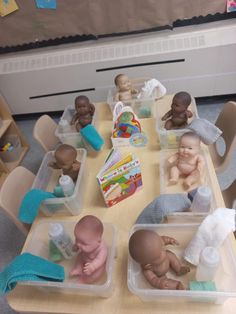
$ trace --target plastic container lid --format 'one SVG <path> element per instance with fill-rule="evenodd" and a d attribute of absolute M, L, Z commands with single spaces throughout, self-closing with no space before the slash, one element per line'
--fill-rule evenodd
<path fill-rule="evenodd" d="M 72 178 L 70 176 L 66 175 L 62 175 L 59 180 L 59 184 L 63 186 L 67 185 L 71 185 L 72 184 L 74 185 Z"/>
<path fill-rule="evenodd" d="M 210 247 L 206 247 L 202 250 L 200 260 L 203 264 L 209 267 L 215 267 L 219 264 L 220 258 L 220 256 L 218 250 L 216 248 L 212 247 L 208 246 Z"/>
<path fill-rule="evenodd" d="M 57 237 L 58 236 L 63 232 L 63 226 L 61 224 L 57 223 L 50 223 L 49 226 L 49 236 L 53 237 Z"/>
<path fill-rule="evenodd" d="M 211 197 L 211 189 L 207 186 L 200 186 L 197 190 L 197 194 L 204 199 L 205 199 L 209 200 Z"/>

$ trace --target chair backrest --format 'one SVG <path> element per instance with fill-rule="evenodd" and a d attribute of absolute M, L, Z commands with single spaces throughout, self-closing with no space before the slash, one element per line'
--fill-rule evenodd
<path fill-rule="evenodd" d="M 19 166 L 14 169 L 10 173 L 5 180 L 0 190 L 0 205 L 7 215 L 18 228 L 26 235 L 27 235 L 30 226 L 23 223 L 17 218 L 19 208 L 22 200 L 25 194 L 31 189 L 35 176 L 32 172 L 21 166 Z"/>
<path fill-rule="evenodd" d="M 36 122 L 33 131 L 33 136 L 47 153 L 49 150 L 54 150 L 55 146 L 59 143 L 59 139 L 55 136 L 55 131 L 57 127 L 56 123 L 50 116 L 46 115 L 42 115 Z"/>
<path fill-rule="evenodd" d="M 221 136 L 223 138 L 225 145 L 225 150 L 223 155 L 221 155 L 217 146 L 219 140 L 215 143 L 209 146 L 209 149 L 214 166 L 217 173 L 223 172 L 227 167 L 232 156 L 233 152 L 236 148 L 236 103 L 231 101 L 225 104 L 222 110 L 219 115 L 215 124 L 223 132 Z"/>
<path fill-rule="evenodd" d="M 223 199 L 224 197 L 225 204 L 227 208 L 233 208 L 234 202 L 236 199 L 236 179 L 235 179 L 230 186 L 226 189 L 222 191 Z M 236 210 L 236 207 L 234 207 L 235 208 Z"/>

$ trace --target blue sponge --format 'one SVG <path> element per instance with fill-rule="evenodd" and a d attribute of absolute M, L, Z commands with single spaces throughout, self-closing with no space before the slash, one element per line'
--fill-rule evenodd
<path fill-rule="evenodd" d="M 102 146 L 104 145 L 104 141 L 97 131 L 94 127 L 93 125 L 89 124 L 88 125 L 80 130 L 80 133 L 83 138 L 90 144 L 93 149 L 97 151 L 101 150 Z"/>

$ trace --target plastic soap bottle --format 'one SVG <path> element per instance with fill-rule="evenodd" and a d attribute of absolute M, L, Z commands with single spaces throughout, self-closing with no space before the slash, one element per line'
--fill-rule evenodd
<path fill-rule="evenodd" d="M 68 197 L 72 195 L 73 195 L 74 191 L 75 185 L 71 177 L 67 175 L 62 175 L 59 180 L 59 183 L 62 189 L 65 196 Z"/>
<path fill-rule="evenodd" d="M 212 196 L 211 189 L 207 186 L 202 186 L 198 188 L 196 193 L 194 196 L 191 207 L 192 212 L 207 212 L 210 210 L 211 202 L 211 194 Z"/>
<path fill-rule="evenodd" d="M 75 253 L 73 251 L 73 243 L 71 237 L 66 233 L 62 224 L 58 223 L 50 223 L 49 228 L 49 233 L 48 231 L 49 236 L 52 241 L 56 246 L 62 254 L 66 259 L 69 259 L 73 257 Z"/>
<path fill-rule="evenodd" d="M 209 246 L 204 248 L 201 253 L 199 264 L 197 268 L 196 275 L 196 280 L 199 281 L 214 281 L 214 278 L 220 262 L 220 257 L 219 253 L 217 249 Z"/>

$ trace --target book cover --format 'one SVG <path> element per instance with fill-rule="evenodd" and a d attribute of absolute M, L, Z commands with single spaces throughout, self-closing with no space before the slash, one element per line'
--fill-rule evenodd
<path fill-rule="evenodd" d="M 103 169 L 106 169 L 106 171 L 100 171 L 97 177 L 98 182 L 100 186 L 105 202 L 108 207 L 110 207 L 114 205 L 132 195 L 138 191 L 142 188 L 142 180 L 140 164 L 139 160 L 131 154 L 129 154 L 121 158 L 114 163 L 112 161 L 112 153 L 110 157 L 107 161 L 112 165 L 108 170 L 105 163 Z M 117 159 L 117 151 L 115 155 Z"/>

